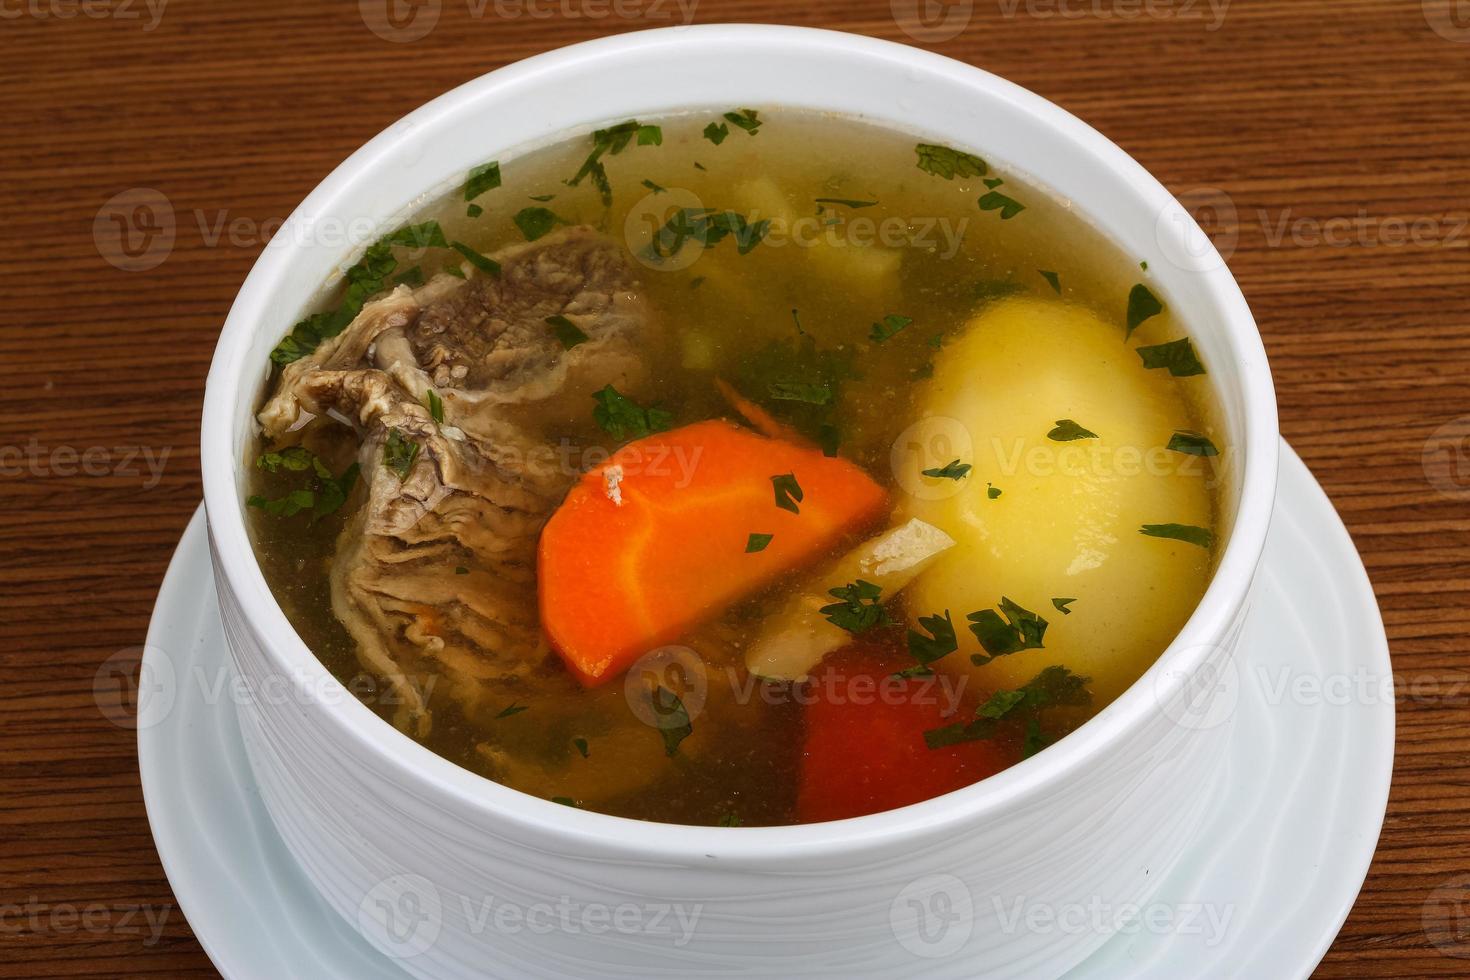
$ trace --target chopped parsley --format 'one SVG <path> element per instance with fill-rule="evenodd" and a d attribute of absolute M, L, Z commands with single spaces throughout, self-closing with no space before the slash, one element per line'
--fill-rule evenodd
<path fill-rule="evenodd" d="M 736 384 L 742 392 L 764 404 L 776 418 L 819 442 L 829 457 L 836 454 L 837 433 L 831 421 L 844 381 L 854 377 L 852 350 L 819 348 L 813 336 L 804 335 L 773 341 L 741 361 Z"/>
<path fill-rule="evenodd" d="M 732 812 L 721 817 L 718 825 L 722 827 L 737 827 L 741 826 L 741 819 L 736 813 Z"/>
<path fill-rule="evenodd" d="M 592 395 L 597 404 L 593 411 L 594 419 L 601 428 L 615 439 L 641 438 L 669 428 L 673 420 L 672 413 L 656 406 L 644 407 L 619 392 L 610 384 Z"/>
<path fill-rule="evenodd" d="M 883 317 L 881 321 L 873 323 L 870 330 L 869 337 L 872 341 L 880 343 L 892 337 L 910 325 L 914 322 L 912 318 L 894 314 L 889 314 Z"/>
<path fill-rule="evenodd" d="M 1213 532 L 1208 529 L 1195 526 L 1176 524 L 1143 525 L 1139 532 L 1148 536 L 1178 540 L 1207 549 L 1212 547 L 1214 540 Z"/>
<path fill-rule="evenodd" d="M 977 203 L 980 210 L 985 212 L 998 211 L 1002 221 L 1009 220 L 1025 210 L 1025 205 L 996 189 L 1004 182 L 998 179 L 984 181 L 990 190 L 978 199 Z"/>
<path fill-rule="evenodd" d="M 1059 295 L 1062 293 L 1062 289 L 1059 274 L 1053 271 L 1039 270 L 1040 275 L 1049 283 L 1054 291 Z"/>
<path fill-rule="evenodd" d="M 1064 615 L 1070 615 L 1071 611 L 1068 606 L 1076 601 L 1075 597 L 1070 598 L 1052 598 L 1051 601 L 1054 607 Z"/>
<path fill-rule="evenodd" d="M 542 203 L 548 202 L 554 199 L 556 195 L 554 194 L 546 194 L 544 195 L 533 195 L 529 196 L 530 200 Z"/>
<path fill-rule="evenodd" d="M 972 661 L 977 665 L 983 665 L 998 657 L 1009 655 L 1029 649 L 1043 649 L 1043 638 L 1048 625 L 1047 621 L 1037 614 L 1023 608 L 1009 598 L 1003 597 L 998 605 L 1003 616 L 990 608 L 969 614 L 969 627 L 988 655 L 972 654 Z"/>
<path fill-rule="evenodd" d="M 456 566 L 453 572 L 457 575 L 469 575 L 469 569 L 464 566 Z"/>
<path fill-rule="evenodd" d="M 858 578 L 856 582 L 829 590 L 829 594 L 840 601 L 821 607 L 819 611 L 833 624 L 853 634 L 860 634 L 880 625 L 889 625 L 891 621 L 882 603 L 880 586 Z"/>
<path fill-rule="evenodd" d="M 717 146 L 723 143 L 729 134 L 729 129 L 727 125 L 717 122 L 711 122 L 706 127 L 703 132 L 704 137 Z"/>
<path fill-rule="evenodd" d="M 804 494 L 794 474 L 788 473 L 769 477 L 773 486 L 775 507 L 794 513 L 799 514 L 799 504 L 804 498 Z"/>
<path fill-rule="evenodd" d="M 568 807 L 580 809 L 580 805 L 572 798 L 563 796 L 552 796 L 551 802 Z"/>
<path fill-rule="evenodd" d="M 1092 699 L 1087 687 L 1092 679 L 1075 674 L 1065 667 L 1051 666 L 1044 669 L 1034 678 L 1018 689 L 997 691 L 976 709 L 974 721 L 963 722 L 924 732 L 924 738 L 929 748 L 936 749 L 974 741 L 990 739 L 1000 732 L 1002 720 L 1023 721 L 1026 726 L 1025 753 L 1034 754 L 1054 740 L 1041 733 L 1040 716 L 1042 711 L 1050 707 L 1087 706 Z"/>
<path fill-rule="evenodd" d="M 907 631 L 907 642 L 908 650 L 920 666 L 926 666 L 958 650 L 958 638 L 948 609 L 941 615 L 922 616 L 918 618 L 919 627 L 929 634 L 912 629 Z"/>
<path fill-rule="evenodd" d="M 447 241 L 440 225 L 437 221 L 430 220 L 419 224 L 406 226 L 385 237 L 382 241 L 385 244 L 410 248 L 447 247 Z"/>
<path fill-rule="evenodd" d="M 359 474 L 359 465 L 354 462 L 339 477 L 334 475 L 322 460 L 304 446 L 292 446 L 279 451 L 265 453 L 258 457 L 255 466 L 267 472 L 307 472 L 311 474 L 309 487 L 290 490 L 281 497 L 270 499 L 260 495 L 252 495 L 246 500 L 247 506 L 256 507 L 275 517 L 290 517 L 309 510 L 313 523 L 339 510 L 356 484 Z"/>
<path fill-rule="evenodd" d="M 957 481 L 966 477 L 972 469 L 971 464 L 962 463 L 958 458 L 942 467 L 923 470 L 921 475 L 937 479 L 948 479 Z"/>
<path fill-rule="evenodd" d="M 425 391 L 424 402 L 430 413 L 432 419 L 437 423 L 442 425 L 444 421 L 444 412 L 443 403 L 441 398 L 434 389 L 431 388 Z"/>
<path fill-rule="evenodd" d="M 641 254 L 650 260 L 657 261 L 673 257 L 691 240 L 706 248 L 714 247 L 728 236 L 734 235 L 739 255 L 746 255 L 763 240 L 770 228 L 770 218 L 750 223 L 746 217 L 735 212 L 700 208 L 679 208 L 654 235 Z"/>
<path fill-rule="evenodd" d="M 401 482 L 406 480 L 420 452 L 421 446 L 407 437 L 398 428 L 389 429 L 388 437 L 384 445 L 383 464 L 398 475 Z"/>
<path fill-rule="evenodd" d="M 495 720 L 507 718 L 528 710 L 528 706 L 524 706 L 517 703 L 513 703 L 503 709 L 495 716 Z"/>
<path fill-rule="evenodd" d="M 573 745 L 584 759 L 588 758 L 590 753 L 589 743 L 586 738 L 577 737 L 572 740 Z"/>
<path fill-rule="evenodd" d="M 1219 452 L 1216 446 L 1206 437 L 1197 433 L 1182 431 L 1176 431 L 1172 436 L 1166 448 L 1171 451 L 1202 457 L 1211 457 L 1218 456 Z"/>
<path fill-rule="evenodd" d="M 564 315 L 557 314 L 546 318 L 544 322 L 550 326 L 564 349 L 569 350 L 589 340 L 589 336 Z"/>
<path fill-rule="evenodd" d="M 595 130 L 592 135 L 593 148 L 582 165 L 573 177 L 564 182 L 569 186 L 576 187 L 585 179 L 590 178 L 598 191 L 604 206 L 610 206 L 612 199 L 611 187 L 602 159 L 604 155 L 616 155 L 622 152 L 636 135 L 639 145 L 660 145 L 663 139 L 660 127 L 640 125 L 636 120 L 629 120 L 606 129 Z"/>
<path fill-rule="evenodd" d="M 502 182 L 500 168 L 498 161 L 492 161 L 470 170 L 465 186 L 464 195 L 466 201 L 471 201 L 486 191 L 500 187 Z"/>
<path fill-rule="evenodd" d="M 425 280 L 421 266 L 415 265 L 396 277 L 393 283 L 417 287 L 423 285 Z"/>
<path fill-rule="evenodd" d="M 1173 377 L 1188 377 L 1206 374 L 1206 370 L 1199 360 L 1188 337 L 1162 344 L 1136 348 L 1145 368 L 1152 369 L 1167 369 Z"/>
<path fill-rule="evenodd" d="M 763 552 L 773 539 L 774 535 L 767 533 L 750 533 L 747 542 L 745 549 L 745 553 L 749 554 Z"/>
<path fill-rule="evenodd" d="M 1128 303 L 1125 339 L 1129 337 L 1142 323 L 1163 312 L 1164 307 L 1148 287 L 1142 284 L 1137 284 L 1131 290 Z"/>
<path fill-rule="evenodd" d="M 513 220 L 527 241 L 535 241 L 547 234 L 558 224 L 569 224 L 569 222 L 545 207 L 536 206 L 522 209 L 514 215 Z"/>
<path fill-rule="evenodd" d="M 987 483 L 987 495 L 988 499 L 993 500 L 997 499 L 1002 495 L 1003 491 L 992 484 Z"/>
<path fill-rule="evenodd" d="M 918 159 L 917 165 L 921 171 L 950 180 L 957 176 L 961 177 L 984 176 L 988 171 L 988 167 L 984 160 L 977 156 L 959 151 L 946 146 L 920 143 L 915 148 Z"/>
<path fill-rule="evenodd" d="M 471 203 L 466 210 L 466 215 L 471 218 L 477 218 L 483 215 L 484 211 L 483 207 L 478 204 Z"/>
<path fill-rule="evenodd" d="M 455 241 L 449 246 L 463 256 L 473 265 L 482 272 L 493 277 L 499 277 L 501 270 L 499 263 L 493 259 L 485 256 L 459 241 Z"/>
<path fill-rule="evenodd" d="M 651 704 L 658 717 L 660 732 L 664 742 L 666 755 L 674 756 L 683 740 L 692 734 L 692 721 L 680 697 L 660 685 L 655 688 L 650 697 Z"/>
<path fill-rule="evenodd" d="M 1069 419 L 1058 419 L 1056 423 L 1056 427 L 1049 431 L 1047 438 L 1053 441 L 1063 442 L 1101 438 L 1096 434 L 1086 429 L 1073 420 Z"/>
<path fill-rule="evenodd" d="M 759 120 L 757 111 L 745 108 L 737 111 L 730 111 L 723 114 L 723 118 L 733 125 L 745 131 L 753 137 L 762 124 Z"/>
<path fill-rule="evenodd" d="M 323 340 L 336 336 L 355 319 L 368 298 L 382 289 L 387 278 L 395 271 L 397 264 L 388 241 L 379 241 L 367 249 L 359 260 L 343 274 L 347 285 L 339 306 L 334 310 L 314 313 L 297 323 L 289 335 L 281 340 L 269 356 L 275 364 L 285 365 L 306 356 L 315 350 Z"/>
<path fill-rule="evenodd" d="M 854 209 L 860 209 L 875 206 L 880 202 L 837 198 L 816 198 L 815 201 L 818 205 L 837 205 Z"/>
<path fill-rule="evenodd" d="M 645 179 L 641 182 L 644 187 L 650 189 L 654 194 L 663 193 L 667 190 L 666 189 L 649 179 Z"/>

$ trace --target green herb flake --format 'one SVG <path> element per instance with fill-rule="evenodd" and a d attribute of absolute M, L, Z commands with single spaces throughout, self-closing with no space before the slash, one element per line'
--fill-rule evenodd
<path fill-rule="evenodd" d="M 1101 438 L 1096 434 L 1086 429 L 1073 420 L 1069 419 L 1058 419 L 1053 429 L 1048 432 L 1047 439 L 1058 442 L 1065 442 Z"/>
<path fill-rule="evenodd" d="M 946 146 L 920 143 L 916 145 L 915 150 L 918 158 L 917 165 L 921 171 L 950 180 L 957 176 L 962 177 L 984 176 L 988 171 L 988 167 L 984 160 L 977 156 L 959 151 Z"/>
<path fill-rule="evenodd" d="M 464 195 L 466 201 L 470 201 L 487 191 L 500 187 L 502 182 L 500 168 L 498 161 L 492 161 L 471 170 L 466 181 Z"/>
<path fill-rule="evenodd" d="M 1040 274 L 1051 286 L 1055 293 L 1062 294 L 1062 290 L 1059 273 L 1053 271 L 1039 270 Z"/>
<path fill-rule="evenodd" d="M 703 136 L 718 147 L 729 136 L 729 130 L 728 126 L 722 123 L 714 122 L 710 122 L 703 131 Z"/>
<path fill-rule="evenodd" d="M 804 498 L 804 493 L 793 473 L 788 473 L 769 477 L 773 487 L 775 506 L 792 513 L 799 514 L 799 504 Z"/>
<path fill-rule="evenodd" d="M 549 202 L 557 196 L 554 194 L 534 195 L 530 195 L 528 199 L 541 203 Z"/>
<path fill-rule="evenodd" d="M 1131 290 L 1128 303 L 1125 340 L 1143 323 L 1163 312 L 1164 308 L 1162 304 L 1147 286 L 1138 283 Z"/>
<path fill-rule="evenodd" d="M 969 627 L 989 656 L 972 655 L 972 661 L 977 665 L 983 665 L 998 657 L 1009 655 L 1029 649 L 1043 649 L 1043 640 L 1048 624 L 1044 618 L 1022 607 L 1007 597 L 1002 597 L 999 606 L 1001 614 L 989 609 L 968 614 Z"/>
<path fill-rule="evenodd" d="M 958 650 L 958 638 L 948 609 L 941 615 L 922 616 L 918 618 L 919 627 L 930 635 L 913 629 L 908 630 L 906 639 L 908 650 L 920 666 L 926 666 Z"/>
<path fill-rule="evenodd" d="M 484 211 L 483 207 L 478 204 L 471 203 L 466 210 L 466 215 L 471 218 L 477 218 L 483 215 Z"/>
<path fill-rule="evenodd" d="M 1197 357 L 1189 338 L 1182 339 L 1162 344 L 1137 348 L 1136 351 L 1146 369 L 1167 369 L 1173 377 L 1189 377 L 1206 374 L 1206 370 Z"/>
<path fill-rule="evenodd" d="M 407 437 L 399 429 L 395 428 L 390 430 L 384 445 L 383 461 L 385 466 L 397 474 L 401 482 L 406 480 L 420 452 L 420 445 Z"/>
<path fill-rule="evenodd" d="M 512 704 L 501 710 L 498 714 L 494 716 L 496 720 L 508 718 L 525 711 L 528 710 L 528 706 L 524 706 L 513 702 Z"/>
<path fill-rule="evenodd" d="M 433 388 L 426 390 L 424 398 L 424 404 L 428 409 L 433 420 L 437 423 L 442 425 L 444 421 L 444 409 L 442 399 Z"/>
<path fill-rule="evenodd" d="M 736 813 L 732 812 L 721 817 L 718 825 L 722 827 L 738 827 L 742 825 L 741 819 Z"/>
<path fill-rule="evenodd" d="M 1208 529 L 1195 526 L 1176 524 L 1143 525 L 1139 532 L 1148 536 L 1177 540 L 1208 549 L 1213 546 L 1214 538 L 1213 532 Z"/>
<path fill-rule="evenodd" d="M 564 315 L 557 314 L 546 318 L 544 322 L 550 326 L 564 349 L 569 350 L 589 340 L 589 336 Z"/>
<path fill-rule="evenodd" d="M 938 479 L 947 479 L 958 481 L 965 478 L 970 472 L 972 468 L 971 464 L 962 463 L 958 458 L 942 467 L 922 470 L 922 476 Z"/>
<path fill-rule="evenodd" d="M 757 118 L 758 114 L 756 110 L 745 108 L 737 111 L 731 111 L 723 114 L 723 118 L 733 125 L 743 130 L 753 137 L 763 123 Z"/>
<path fill-rule="evenodd" d="M 1166 448 L 1170 451 L 1202 457 L 1214 457 L 1219 455 L 1219 451 L 1210 439 L 1200 434 L 1186 431 L 1176 431 L 1172 436 Z"/>
<path fill-rule="evenodd" d="M 853 634 L 860 634 L 878 626 L 892 624 L 882 603 L 880 586 L 859 578 L 856 582 L 829 590 L 829 594 L 840 601 L 820 607 L 819 612 L 835 625 Z"/>
<path fill-rule="evenodd" d="M 423 285 L 425 280 L 421 266 L 415 265 L 398 276 L 394 280 L 395 284 L 407 285 L 415 288 Z"/>
<path fill-rule="evenodd" d="M 1003 221 L 1012 219 L 1026 209 L 1023 204 L 997 190 L 992 190 L 978 199 L 977 203 L 980 210 L 984 212 L 998 211 L 1000 217 Z"/>
<path fill-rule="evenodd" d="M 461 254 L 473 265 L 482 272 L 493 277 L 499 277 L 501 270 L 499 263 L 493 259 L 485 256 L 459 241 L 454 241 L 450 247 Z"/>
<path fill-rule="evenodd" d="M 1070 598 L 1052 598 L 1051 601 L 1054 607 L 1064 615 L 1071 615 L 1071 610 L 1067 607 L 1078 600 L 1074 597 Z"/>
<path fill-rule="evenodd" d="M 747 542 L 745 549 L 745 553 L 749 554 L 763 552 L 773 539 L 774 535 L 767 533 L 750 533 Z"/>
<path fill-rule="evenodd" d="M 1054 740 L 1041 734 L 1040 713 L 1050 707 L 1090 705 L 1092 698 L 1087 688 L 1092 679 L 1077 675 L 1062 666 L 1051 666 L 1044 669 L 1034 678 L 1018 689 L 997 691 L 975 711 L 975 720 L 968 723 L 960 723 L 925 732 L 925 742 L 931 749 L 992 738 L 1003 730 L 1000 723 L 1004 720 L 1024 720 L 1026 725 L 1026 742 L 1034 745 L 1033 754 Z"/>
<path fill-rule="evenodd" d="M 270 499 L 260 495 L 251 495 L 246 502 L 248 506 L 258 508 L 275 517 L 291 517 L 305 510 L 312 508 L 315 502 L 315 494 L 309 490 L 299 489 L 288 492 L 280 498 Z"/>
<path fill-rule="evenodd" d="M 834 205 L 846 207 L 853 209 L 860 209 L 875 206 L 880 202 L 876 201 L 870 201 L 836 198 L 816 198 L 815 201 L 818 205 Z"/>
<path fill-rule="evenodd" d="M 869 337 L 872 341 L 880 343 L 892 337 L 910 325 L 914 322 L 912 318 L 894 314 L 889 314 L 883 317 L 881 321 L 873 323 L 870 330 Z"/>
<path fill-rule="evenodd" d="M 385 237 L 382 242 L 389 245 L 416 249 L 432 247 L 447 248 L 447 242 L 440 224 L 436 221 L 430 220 L 419 224 L 406 226 Z"/>
<path fill-rule="evenodd" d="M 551 802 L 568 807 L 580 809 L 580 805 L 572 798 L 563 796 L 552 796 Z"/>
<path fill-rule="evenodd" d="M 522 209 L 514 215 L 513 220 L 527 241 L 535 241 L 545 236 L 558 224 L 568 224 L 570 223 L 545 207 L 536 206 Z"/>
<path fill-rule="evenodd" d="M 594 410 L 594 419 L 603 430 L 617 440 L 640 438 L 668 429 L 673 420 L 672 413 L 657 407 L 644 407 L 620 393 L 610 384 L 592 395 L 597 404 Z"/>
<path fill-rule="evenodd" d="M 997 499 L 1002 496 L 1003 491 L 992 484 L 987 483 L 987 495 L 988 499 L 993 500 Z"/>
<path fill-rule="evenodd" d="M 464 566 L 456 566 L 453 572 L 457 575 L 469 575 L 469 569 Z"/>
<path fill-rule="evenodd" d="M 390 243 L 379 241 L 367 249 L 359 260 L 343 274 L 347 285 L 340 303 L 336 309 L 312 314 L 296 324 L 288 335 L 280 341 L 270 354 L 271 361 L 280 365 L 289 364 L 312 353 L 323 340 L 340 334 L 356 317 L 368 299 L 383 288 L 386 280 L 397 267 Z"/>
<path fill-rule="evenodd" d="M 645 179 L 641 182 L 644 187 L 650 189 L 654 194 L 665 193 L 666 189 L 649 179 Z"/>
<path fill-rule="evenodd" d="M 670 757 L 674 756 L 683 740 L 692 734 L 692 722 L 684 705 L 678 695 L 659 685 L 651 694 L 650 701 L 657 716 L 659 729 L 664 742 L 666 755 Z"/>
<path fill-rule="evenodd" d="M 639 125 L 637 132 L 637 145 L 642 146 L 652 145 L 659 146 L 663 144 L 663 135 L 660 125 Z"/>
<path fill-rule="evenodd" d="M 317 456 L 303 446 L 291 446 L 276 452 L 267 452 L 258 456 L 255 462 L 256 467 L 267 472 L 276 473 L 283 470 L 291 472 L 303 472 L 312 469 Z"/>
<path fill-rule="evenodd" d="M 997 720 L 1002 718 L 1026 699 L 1026 694 L 1022 691 L 1017 690 L 1011 691 L 1002 690 L 995 693 L 977 710 L 976 717 Z"/>
<path fill-rule="evenodd" d="M 728 237 L 734 237 L 739 255 L 749 254 L 765 237 L 772 226 L 769 218 L 753 222 L 736 212 L 697 208 L 679 208 L 654 235 L 640 253 L 646 259 L 657 262 L 673 257 L 690 241 L 711 249 Z"/>
<path fill-rule="evenodd" d="M 572 740 L 573 745 L 584 759 L 588 758 L 590 753 L 589 743 L 586 738 L 577 737 Z"/>

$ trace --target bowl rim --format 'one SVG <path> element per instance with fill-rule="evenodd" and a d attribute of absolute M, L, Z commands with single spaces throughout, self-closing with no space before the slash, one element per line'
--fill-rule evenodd
<path fill-rule="evenodd" d="M 307 648 L 272 595 L 250 545 L 236 484 L 239 461 L 233 458 L 234 406 L 253 369 L 244 355 L 257 330 L 280 328 L 268 315 L 270 293 L 298 245 L 263 250 L 241 287 L 224 323 L 207 379 L 201 428 L 201 464 L 210 541 L 217 569 L 274 671 L 292 680 L 319 717 L 349 739 L 355 752 L 397 785 L 434 794 L 476 818 L 508 823 L 528 834 L 558 838 L 563 844 L 651 860 L 689 863 L 715 858 L 741 863 L 848 854 L 953 829 L 1018 803 L 1087 768 L 1100 754 L 1146 722 L 1160 700 L 1177 693 L 1225 635 L 1244 603 L 1265 545 L 1274 500 L 1279 446 L 1275 395 L 1264 347 L 1245 298 L 1222 259 L 1194 272 L 1202 303 L 1215 306 L 1230 354 L 1238 361 L 1242 415 L 1241 489 L 1235 520 L 1206 592 L 1178 635 L 1143 676 L 1070 737 L 988 779 L 908 807 L 840 821 L 772 827 L 707 827 L 636 820 L 568 807 L 507 787 L 462 768 L 410 739 L 351 696 Z M 386 149 L 465 101 L 585 59 L 624 55 L 653 45 L 780 44 L 812 47 L 853 57 L 895 60 L 952 78 L 1018 105 L 1046 127 L 1079 144 L 1131 182 L 1156 213 L 1182 208 L 1154 177 L 1110 140 L 1052 102 L 982 69 L 920 48 L 860 35 L 803 27 L 744 24 L 658 28 L 585 41 L 509 64 L 452 89 L 392 124 L 346 159 L 318 184 L 292 215 L 320 212 L 319 204 L 375 166 Z M 1161 234 L 1202 234 L 1191 219 L 1161 226 Z"/>

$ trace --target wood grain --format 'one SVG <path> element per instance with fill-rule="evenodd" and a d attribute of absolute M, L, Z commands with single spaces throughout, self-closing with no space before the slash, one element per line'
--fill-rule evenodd
<path fill-rule="evenodd" d="M 29 909 L 0 919 L 0 976 L 214 976 L 177 908 L 155 854 L 139 790 L 133 734 L 110 723 L 93 704 L 92 679 L 105 658 L 142 642 L 160 574 L 200 494 L 196 437 L 202 387 L 218 327 L 262 243 L 259 226 L 283 218 L 331 167 L 397 117 L 456 84 L 521 57 L 596 35 L 668 24 L 668 19 L 568 16 L 605 9 L 585 0 L 544 2 L 535 18 L 521 5 L 445 0 L 435 29 L 415 43 L 389 43 L 368 30 L 355 2 L 169 3 L 154 27 L 143 3 L 12 2 L 0 5 L 1 206 L 10 239 L 0 311 L 0 449 L 7 452 L 0 507 L 0 903 Z M 1464 224 L 1470 185 L 1470 33 L 1449 19 L 1451 0 L 1234 0 L 1217 24 L 1208 3 L 1070 0 L 1059 17 L 1055 0 L 977 0 L 964 33 L 926 46 L 1011 78 L 1088 119 L 1186 199 L 1227 199 L 1234 211 L 1218 229 L 1235 242 L 1230 263 L 1257 315 L 1274 363 L 1284 431 L 1317 473 L 1354 533 L 1380 596 L 1399 677 L 1417 685 L 1400 703 L 1397 773 L 1381 845 L 1359 902 L 1319 972 L 1320 977 L 1465 976 L 1470 944 L 1437 948 L 1421 924 L 1437 889 L 1470 874 L 1470 662 L 1470 521 L 1464 472 L 1427 478 L 1420 459 L 1433 432 L 1470 412 L 1470 233 Z M 149 271 L 123 272 L 101 257 L 92 222 L 104 202 L 128 188 L 156 188 L 179 219 L 168 258 Z M 884 0 L 698 0 L 695 21 L 771 21 L 837 28 L 910 42 Z M 135 905 L 165 916 L 159 936 L 121 925 L 122 910 Z M 1421 222 L 1418 242 L 1383 242 L 1393 218 Z M 1312 232 L 1339 217 L 1357 223 L 1341 242 L 1323 243 Z M 125 461 L 145 449 L 163 462 L 157 477 Z M 86 929 L 51 911 L 101 909 Z M 66 455 L 96 447 L 88 474 Z M 219 216 L 238 222 L 236 235 L 210 233 Z"/>

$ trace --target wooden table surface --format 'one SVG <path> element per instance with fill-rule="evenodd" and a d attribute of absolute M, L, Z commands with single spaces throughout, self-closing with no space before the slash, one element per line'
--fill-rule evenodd
<path fill-rule="evenodd" d="M 201 496 L 196 441 L 203 380 L 222 318 L 269 232 L 336 163 L 396 118 L 452 86 L 526 55 L 608 33 L 680 23 L 693 0 L 642 0 L 417 0 L 385 20 L 382 0 L 230 3 L 178 0 L 4 0 L 0 5 L 1 213 L 11 239 L 0 300 L 0 467 L 0 976 L 214 976 L 176 905 L 153 846 L 139 788 L 133 733 L 100 711 L 92 690 L 100 664 L 141 644 L 165 563 Z M 1470 171 L 1470 19 L 1455 20 L 1451 0 L 982 0 L 936 7 L 959 21 L 894 19 L 915 0 L 696 0 L 695 22 L 761 21 L 838 28 L 925 46 L 1011 78 L 1089 120 L 1210 220 L 1264 332 L 1277 379 L 1283 429 L 1326 487 L 1359 544 L 1383 609 L 1399 681 L 1397 770 L 1382 840 L 1360 899 L 1318 976 L 1465 976 L 1470 969 L 1470 927 L 1425 929 L 1424 922 L 1470 922 L 1452 890 L 1470 881 L 1470 612 L 1470 463 L 1459 457 L 1470 429 Z M 113 211 L 152 192 L 174 216 L 174 244 L 152 268 L 133 269 L 109 242 Z"/>

